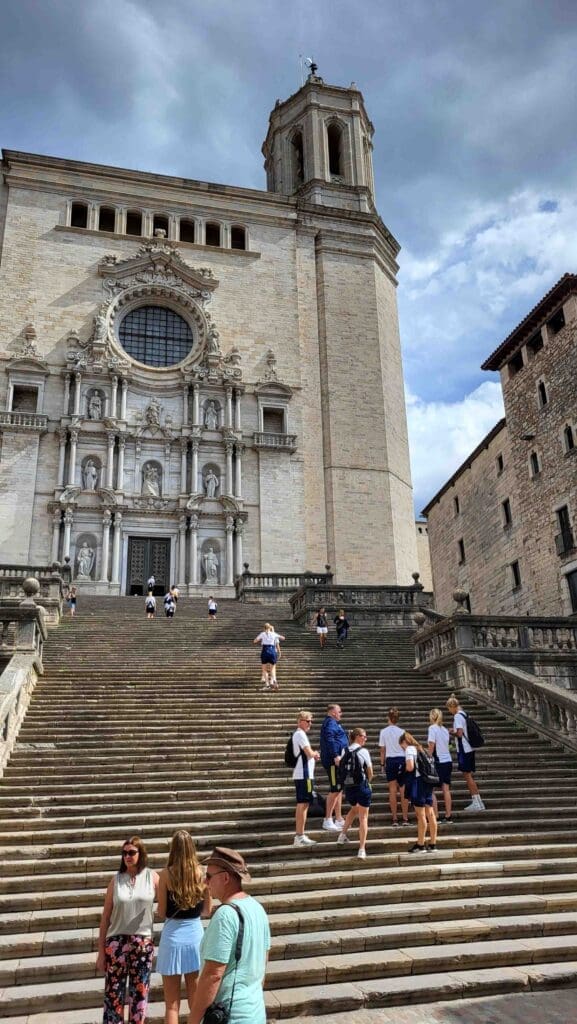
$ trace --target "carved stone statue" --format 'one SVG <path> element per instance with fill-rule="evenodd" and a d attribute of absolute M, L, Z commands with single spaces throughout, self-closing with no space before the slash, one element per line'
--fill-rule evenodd
<path fill-rule="evenodd" d="M 88 407 L 88 417 L 93 420 L 100 420 L 102 417 L 102 401 L 99 394 L 95 393 L 90 397 Z"/>
<path fill-rule="evenodd" d="M 219 333 L 212 324 L 209 328 L 207 335 L 207 353 L 211 355 L 216 355 L 220 354 Z"/>
<path fill-rule="evenodd" d="M 206 496 L 209 498 L 215 498 L 217 490 L 219 486 L 219 479 L 212 469 L 209 469 L 207 473 L 204 477 L 204 484 Z"/>
<path fill-rule="evenodd" d="M 142 494 L 155 497 L 160 497 L 160 482 L 158 468 L 152 465 L 148 465 L 144 467 L 143 473 Z"/>
<path fill-rule="evenodd" d="M 208 401 L 205 411 L 205 428 L 211 430 L 216 430 L 218 427 L 218 413 L 214 401 Z"/>
<path fill-rule="evenodd" d="M 77 555 L 77 564 L 78 568 L 77 575 L 77 579 L 90 579 L 95 557 L 95 553 L 85 539 Z"/>
<path fill-rule="evenodd" d="M 84 489 L 88 491 L 96 491 L 98 484 L 99 474 L 97 466 L 92 459 L 88 459 L 83 467 L 82 477 Z"/>
<path fill-rule="evenodd" d="M 203 561 L 205 572 L 205 576 L 206 582 L 210 584 L 214 583 L 218 583 L 219 560 L 211 545 L 203 557 Z"/>
<path fill-rule="evenodd" d="M 145 414 L 145 419 L 148 426 L 151 427 L 160 425 L 160 406 L 157 400 L 153 398 L 146 409 Z"/>
<path fill-rule="evenodd" d="M 94 317 L 94 330 L 93 337 L 94 341 L 101 342 L 105 340 L 107 335 L 107 330 L 106 319 L 101 313 Z"/>

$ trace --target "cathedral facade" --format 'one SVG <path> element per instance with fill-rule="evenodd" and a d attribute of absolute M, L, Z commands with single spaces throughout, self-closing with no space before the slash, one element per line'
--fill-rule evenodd
<path fill-rule="evenodd" d="M 247 562 L 253 572 L 317 572 L 330 563 L 338 583 L 407 584 L 418 567 L 395 290 L 398 246 L 374 207 L 371 125 L 358 89 L 329 86 L 313 75 L 296 94 L 273 108 L 265 144 L 266 192 L 4 150 L 0 194 L 0 563 L 38 565 L 69 559 L 77 583 L 91 593 L 142 593 L 151 573 L 160 588 L 176 583 L 190 592 L 227 591 Z"/>

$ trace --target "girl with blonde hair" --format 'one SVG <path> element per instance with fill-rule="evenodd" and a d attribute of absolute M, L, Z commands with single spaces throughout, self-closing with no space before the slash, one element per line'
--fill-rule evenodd
<path fill-rule="evenodd" d="M 445 814 L 442 821 L 446 823 L 453 823 L 452 812 L 451 780 L 453 763 L 449 748 L 450 736 L 448 729 L 443 725 L 443 718 L 442 711 L 437 708 L 432 708 L 429 716 L 428 743 L 428 753 L 434 757 L 438 775 L 442 790 L 445 810 Z M 436 802 L 434 796 L 434 803 L 436 811 Z"/>
<path fill-rule="evenodd" d="M 436 852 L 437 822 L 433 804 L 433 786 L 423 780 L 419 772 L 417 757 L 417 752 L 424 749 L 411 734 L 405 731 L 399 738 L 399 744 L 405 753 L 405 794 L 411 801 L 416 813 L 418 833 L 416 843 L 409 849 L 408 853 Z M 425 848 L 425 839 L 428 825 L 430 842 Z"/>
<path fill-rule="evenodd" d="M 277 633 L 271 623 L 266 622 L 263 629 L 254 640 L 253 643 L 261 645 L 261 681 L 263 684 L 263 691 L 274 690 L 278 689 L 276 677 L 276 665 L 279 655 L 278 642 L 286 638 L 282 635 Z"/>
<path fill-rule="evenodd" d="M 165 1003 L 165 1024 L 178 1024 L 179 1018 L 181 978 L 184 974 L 189 1009 L 191 1008 L 195 994 L 200 964 L 199 950 L 203 932 L 200 916 L 210 916 L 212 903 L 197 856 L 193 839 L 186 830 L 177 830 L 172 837 L 167 866 L 160 872 L 158 892 L 158 918 L 165 921 L 159 946 L 156 969 L 162 975 Z"/>

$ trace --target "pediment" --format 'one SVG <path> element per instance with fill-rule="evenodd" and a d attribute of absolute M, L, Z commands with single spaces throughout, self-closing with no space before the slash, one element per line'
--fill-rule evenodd
<path fill-rule="evenodd" d="M 278 381 L 259 381 L 254 388 L 254 392 L 258 395 L 275 396 L 290 398 L 293 394 L 293 388 Z"/>
<path fill-rule="evenodd" d="M 39 375 L 46 376 L 49 372 L 48 364 L 39 358 L 32 356 L 21 356 L 14 359 L 7 363 L 5 367 L 6 371 Z"/>
<path fill-rule="evenodd" d="M 134 280 L 149 283 L 159 281 L 174 285 L 184 285 L 193 291 L 212 293 L 217 287 L 219 283 L 209 268 L 192 268 L 187 265 L 175 248 L 168 243 L 158 244 L 148 242 L 143 244 L 135 255 L 120 261 L 115 255 L 106 256 L 99 265 L 98 270 L 100 276 L 113 280 L 120 285 Z"/>

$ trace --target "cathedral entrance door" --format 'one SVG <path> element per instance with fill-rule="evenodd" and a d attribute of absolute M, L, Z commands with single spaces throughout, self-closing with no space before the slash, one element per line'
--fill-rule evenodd
<path fill-rule="evenodd" d="M 129 537 L 128 544 L 127 589 L 127 595 L 144 595 L 147 591 L 147 582 L 151 575 L 155 576 L 156 583 L 153 594 L 162 596 L 168 591 L 170 584 L 170 539 L 141 537 Z"/>

